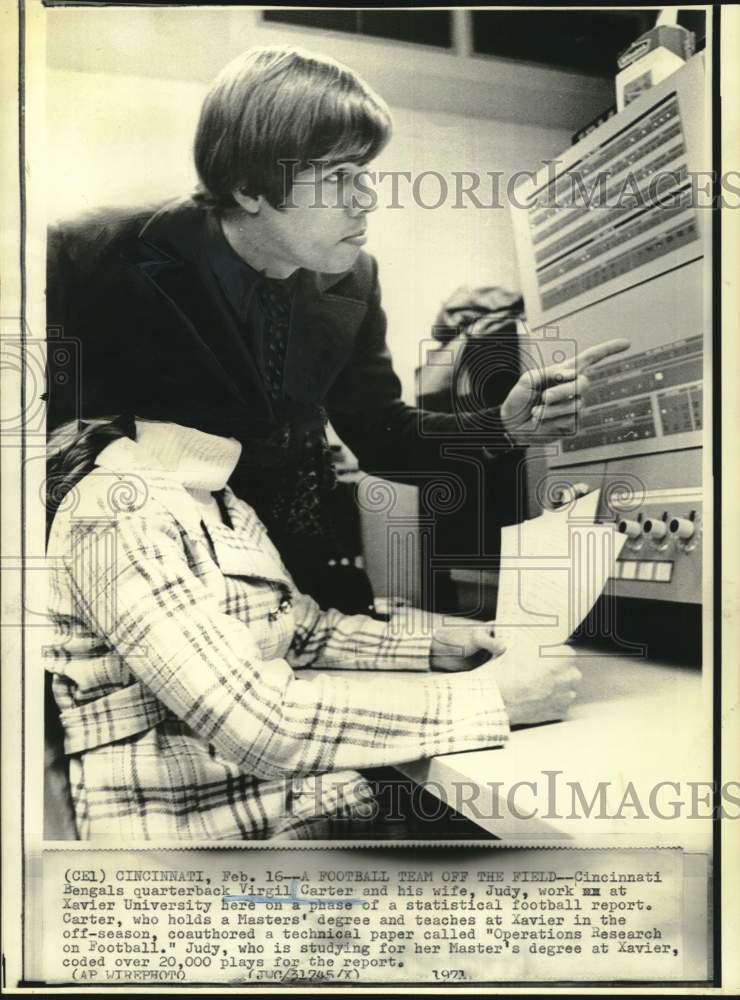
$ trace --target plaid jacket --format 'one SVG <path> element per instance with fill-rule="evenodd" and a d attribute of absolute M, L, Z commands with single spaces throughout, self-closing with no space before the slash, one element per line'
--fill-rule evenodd
<path fill-rule="evenodd" d="M 191 494 L 180 484 L 155 473 L 124 474 L 102 466 L 87 476 L 68 497 L 54 519 L 48 550 L 51 571 L 50 612 L 55 636 L 46 661 L 63 725 L 79 836 L 83 839 L 234 840 L 313 836 L 324 816 L 361 817 L 374 807 L 370 785 L 354 770 L 500 744 L 508 734 L 508 721 L 499 693 L 492 684 L 461 673 L 408 678 L 386 674 L 373 680 L 351 677 L 344 670 L 428 671 L 430 637 L 394 636 L 383 622 L 321 610 L 311 597 L 297 592 L 261 522 L 227 487 L 221 498 L 230 523 L 204 522 Z M 300 667 L 322 670 L 310 679 L 300 678 Z"/>

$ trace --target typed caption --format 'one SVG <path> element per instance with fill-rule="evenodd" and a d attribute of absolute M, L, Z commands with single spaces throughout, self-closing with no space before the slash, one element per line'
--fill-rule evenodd
<path fill-rule="evenodd" d="M 706 924 L 706 858 L 676 850 L 533 850 L 420 848 L 414 852 L 318 850 L 121 852 L 117 851 L 49 852 L 42 857 L 44 900 L 37 917 L 45 945 L 38 953 L 38 979 L 47 983 L 132 984 L 389 983 L 652 980 L 676 982 L 706 977 L 706 950 L 695 946 Z"/>

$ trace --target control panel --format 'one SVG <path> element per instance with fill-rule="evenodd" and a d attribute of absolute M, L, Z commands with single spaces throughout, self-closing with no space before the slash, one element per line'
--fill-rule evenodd
<path fill-rule="evenodd" d="M 711 168 L 704 107 L 705 67 L 701 53 L 518 186 L 512 216 L 527 319 L 527 342 L 542 342 L 541 357 L 566 360 L 596 344 L 614 338 L 626 338 L 631 347 L 585 372 L 588 381 L 573 428 L 557 443 L 529 454 L 527 461 L 527 516 L 536 516 L 560 488 L 574 488 L 579 482 L 601 491 L 597 520 L 612 523 L 627 537 L 608 588 L 613 595 L 700 605 L 702 599 L 704 514 L 708 509 L 702 455 L 711 420 L 710 399 L 704 389 L 712 329 L 710 213 L 702 210 L 694 180 Z"/>
<path fill-rule="evenodd" d="M 588 306 L 598 299 L 618 293 L 677 265 L 702 256 L 702 218 L 694 203 L 692 180 L 698 143 L 695 102 L 701 90 L 702 58 L 632 104 L 629 110 L 617 115 L 537 175 L 536 180 L 517 189 L 518 199 L 527 207 L 518 213 L 519 251 L 524 272 L 524 292 L 529 321 L 536 326 L 553 322 L 565 313 Z"/>
<path fill-rule="evenodd" d="M 607 592 L 620 596 L 664 600 L 668 598 L 685 603 L 700 603 L 702 586 L 703 506 L 701 491 L 665 491 L 648 494 L 637 509 L 629 508 L 621 518 L 618 511 L 615 517 L 617 530 L 627 536 Z"/>
<path fill-rule="evenodd" d="M 605 448 L 635 443 L 681 447 L 700 439 L 703 420 L 702 366 L 703 362 L 703 337 L 693 336 L 646 350 L 594 368 L 588 372 L 589 387 L 584 396 L 575 434 L 565 437 L 561 444 L 562 459 L 588 460 L 604 452 Z"/>

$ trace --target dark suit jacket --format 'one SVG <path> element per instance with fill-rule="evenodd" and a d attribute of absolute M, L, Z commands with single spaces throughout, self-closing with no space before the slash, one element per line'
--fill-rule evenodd
<path fill-rule="evenodd" d="M 139 416 L 196 424 L 202 429 L 247 440 L 268 437 L 277 420 L 260 374 L 205 257 L 207 210 L 187 198 L 154 209 L 98 211 L 50 231 L 47 303 L 49 387 L 48 420 L 52 428 L 69 419 L 134 412 Z M 386 320 L 381 304 L 375 259 L 362 252 L 351 271 L 330 275 L 300 270 L 292 314 L 284 377 L 285 392 L 300 413 L 324 405 L 336 430 L 357 456 L 362 469 L 401 480 L 420 471 L 431 473 L 441 465 L 440 444 L 481 438 L 481 425 L 458 414 L 431 414 L 405 405 L 386 344 Z M 483 431 L 488 445 L 506 447 L 497 408 L 487 411 Z"/>

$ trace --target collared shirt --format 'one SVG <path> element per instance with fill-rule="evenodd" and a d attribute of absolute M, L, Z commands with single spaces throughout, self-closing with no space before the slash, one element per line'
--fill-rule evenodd
<path fill-rule="evenodd" d="M 305 423 L 305 409 L 297 422 L 291 400 L 286 398 L 283 390 L 284 372 L 298 272 L 285 279 L 270 278 L 253 268 L 237 254 L 225 237 L 218 214 L 208 213 L 206 256 L 212 272 L 261 375 L 276 418 L 276 436 L 268 449 L 275 453 L 268 463 L 264 451 L 257 455 L 252 469 L 242 479 L 244 496 L 254 505 L 291 565 L 296 568 L 296 556 L 305 558 L 310 546 L 313 562 L 341 556 L 326 493 L 335 486 L 334 467 L 324 428 L 327 416 L 323 406 L 315 405 L 311 422 Z M 250 457 L 245 453 L 245 465 Z"/>
<path fill-rule="evenodd" d="M 225 237 L 218 214 L 212 211 L 208 215 L 206 252 L 209 265 L 216 279 L 225 299 L 237 322 L 244 332 L 245 340 L 260 371 L 266 377 L 266 363 L 268 331 L 268 318 L 265 311 L 262 297 L 259 293 L 260 287 L 268 284 L 283 292 L 290 301 L 294 297 L 297 281 L 297 272 L 284 279 L 267 278 L 265 272 L 254 268 L 238 255 Z"/>
<path fill-rule="evenodd" d="M 429 674 L 411 680 L 388 674 L 379 684 L 348 676 L 345 670 L 429 670 L 430 637 L 393 633 L 387 625 L 368 618 L 320 610 L 314 599 L 298 592 L 254 511 L 226 488 L 223 495 L 231 524 L 204 523 L 185 486 L 147 468 L 123 471 L 103 465 L 82 480 L 55 517 L 50 538 L 50 613 L 55 632 L 46 659 L 65 734 L 79 837 L 100 840 L 232 840 L 312 837 L 317 822 L 328 817 L 361 817 L 373 793 L 356 770 L 500 744 L 508 734 L 507 715 L 492 676 Z M 322 671 L 309 680 L 300 678 L 300 668 L 311 666 Z"/>

